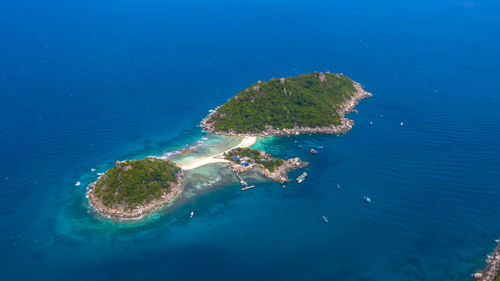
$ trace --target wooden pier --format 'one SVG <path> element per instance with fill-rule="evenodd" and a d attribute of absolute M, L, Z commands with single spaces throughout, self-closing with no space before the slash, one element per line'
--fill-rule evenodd
<path fill-rule="evenodd" d="M 243 191 L 254 188 L 256 186 L 254 185 L 250 186 L 247 186 L 241 189 Z"/>
<path fill-rule="evenodd" d="M 248 186 L 248 184 L 239 174 L 239 172 L 237 172 L 236 175 L 239 180 L 240 180 L 240 184 L 244 187 L 241 190 L 243 191 L 254 188 L 255 186 L 256 185 Z"/>

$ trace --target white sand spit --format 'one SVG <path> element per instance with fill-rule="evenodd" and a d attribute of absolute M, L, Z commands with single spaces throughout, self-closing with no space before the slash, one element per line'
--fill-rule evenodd
<path fill-rule="evenodd" d="M 188 170 L 200 167 L 208 164 L 217 163 L 229 163 L 229 161 L 225 159 L 223 154 L 235 148 L 244 147 L 249 147 L 257 141 L 257 137 L 252 136 L 244 137 L 240 143 L 234 147 L 216 155 L 206 156 L 198 158 L 186 163 L 176 163 L 180 168 L 184 170 Z"/>

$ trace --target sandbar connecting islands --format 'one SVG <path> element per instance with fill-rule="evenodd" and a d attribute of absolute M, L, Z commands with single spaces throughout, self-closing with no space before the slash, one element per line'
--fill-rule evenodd
<path fill-rule="evenodd" d="M 226 103 L 209 112 L 207 117 L 201 121 L 201 127 L 208 133 L 242 139 L 237 145 L 220 153 L 196 158 L 186 162 L 158 157 L 149 157 L 137 160 L 117 161 L 114 166 L 87 187 L 88 191 L 86 195 L 91 205 L 97 213 L 113 218 L 128 219 L 138 219 L 159 208 L 170 204 L 182 193 L 185 172 L 210 164 L 226 163 L 237 176 L 244 190 L 254 188 L 239 175 L 254 169 L 260 170 L 263 177 L 278 182 L 285 188 L 284 182 L 290 181 L 287 175 L 289 171 L 304 167 L 309 164 L 299 158 L 279 159 L 263 151 L 249 148 L 261 137 L 298 135 L 306 133 L 341 134 L 351 131 L 354 121 L 344 117 L 349 113 L 355 111 L 354 107 L 363 99 L 373 96 L 364 90 L 360 84 L 341 74 L 315 72 L 294 77 L 282 78 L 273 78 L 268 81 L 259 81 L 230 98 Z"/>

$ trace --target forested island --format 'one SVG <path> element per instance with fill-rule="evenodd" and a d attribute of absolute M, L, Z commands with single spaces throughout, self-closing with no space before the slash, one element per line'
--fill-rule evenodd
<path fill-rule="evenodd" d="M 287 135 L 305 133 L 329 133 L 334 134 L 345 133 L 351 129 L 354 122 L 344 117 L 347 113 L 351 112 L 361 99 L 372 96 L 362 88 L 360 84 L 341 74 L 315 72 L 294 77 L 274 79 L 264 82 L 260 81 L 231 98 L 223 105 L 214 110 L 202 121 L 201 126 L 210 133 L 244 138 L 242 142 L 232 149 L 225 152 L 196 159 L 189 163 L 176 164 L 169 160 L 152 157 L 138 160 L 117 161 L 114 167 L 109 170 L 96 181 L 88 186 L 87 198 L 98 213 L 118 218 L 139 218 L 153 210 L 169 203 L 182 192 L 184 171 L 212 163 L 230 163 L 232 169 L 239 178 L 239 172 L 245 172 L 256 168 L 262 170 L 264 177 L 282 183 L 288 181 L 287 172 L 307 165 L 308 163 L 296 158 L 285 160 L 273 157 L 265 152 L 248 148 L 257 140 L 256 136 Z M 247 190 L 245 182 L 240 178 Z"/>
<path fill-rule="evenodd" d="M 233 136 L 244 135 L 264 136 L 271 135 L 285 135 L 305 133 L 330 133 L 335 134 L 348 132 L 352 127 L 353 121 L 343 117 L 348 113 L 352 111 L 359 100 L 373 95 L 363 90 L 360 84 L 341 74 L 315 72 L 294 77 L 274 79 L 267 81 L 260 81 L 239 93 L 214 110 L 202 121 L 201 126 L 210 133 Z"/>
<path fill-rule="evenodd" d="M 184 173 L 176 164 L 168 160 L 149 157 L 140 160 L 122 161 L 124 162 L 117 161 L 114 167 L 109 170 L 96 181 L 89 186 L 88 198 L 90 202 L 99 213 L 121 218 L 136 218 L 141 216 L 156 208 L 167 204 L 182 192 L 183 177 Z"/>

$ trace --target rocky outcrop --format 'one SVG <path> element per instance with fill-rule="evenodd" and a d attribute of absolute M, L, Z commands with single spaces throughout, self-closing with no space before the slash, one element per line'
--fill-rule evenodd
<path fill-rule="evenodd" d="M 354 91 L 350 99 L 341 104 L 337 110 L 340 116 L 340 124 L 321 127 L 299 127 L 279 129 L 268 126 L 265 131 L 257 133 L 240 133 L 232 130 L 226 131 L 217 131 L 212 123 L 208 122 L 214 114 L 218 114 L 217 110 L 221 107 L 220 106 L 202 120 L 201 127 L 206 131 L 218 135 L 233 136 L 237 137 L 246 136 L 258 136 L 263 137 L 268 136 L 291 135 L 297 135 L 307 133 L 315 133 L 338 134 L 346 133 L 351 130 L 355 121 L 345 118 L 345 115 L 353 111 L 355 107 L 359 102 L 360 100 L 374 96 L 370 93 L 365 91 L 359 83 L 353 82 Z M 285 90 L 285 94 L 291 95 L 291 93 Z"/>
<path fill-rule="evenodd" d="M 321 71 L 318 75 L 318 77 L 321 82 L 325 82 L 326 80 L 325 74 L 322 72 Z"/>
<path fill-rule="evenodd" d="M 289 181 L 287 174 L 289 171 L 307 166 L 309 163 L 301 160 L 300 158 L 292 158 L 283 162 L 283 164 L 276 169 L 276 170 L 272 172 L 267 169 L 261 164 L 255 163 L 250 162 L 248 166 L 243 166 L 237 163 L 233 163 L 231 167 L 232 171 L 237 173 L 241 173 L 250 171 L 256 168 L 260 168 L 263 172 L 263 176 L 269 179 L 277 182 L 282 183 Z"/>
<path fill-rule="evenodd" d="M 122 205 L 116 205 L 112 207 L 105 206 L 100 199 L 95 195 L 94 191 L 97 181 L 92 183 L 87 187 L 88 191 L 87 193 L 87 197 L 90 203 L 93 207 L 99 214 L 106 215 L 116 218 L 129 219 L 137 219 L 142 217 L 146 214 L 162 206 L 166 205 L 171 202 L 182 192 L 183 186 L 184 173 L 185 172 L 181 171 L 176 174 L 177 179 L 177 183 L 171 183 L 169 193 L 163 193 L 160 199 L 154 200 L 145 205 L 139 206 L 131 210 L 127 209 Z M 119 161 L 117 161 L 116 165 L 120 165 Z"/>
<path fill-rule="evenodd" d="M 279 168 L 272 172 L 271 172 L 266 169 L 264 169 L 264 176 L 272 180 L 282 183 L 289 181 L 287 174 L 289 171 L 307 166 L 308 162 L 303 161 L 299 158 L 298 157 L 296 158 L 292 158 L 285 161 L 283 163 Z"/>
<path fill-rule="evenodd" d="M 478 281 L 494 281 L 496 276 L 500 275 L 500 241 L 496 240 L 498 244 L 498 245 L 495 249 L 492 254 L 488 255 L 486 261 L 486 266 L 484 270 L 481 270 L 473 274 L 473 277 Z"/>

